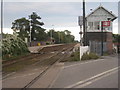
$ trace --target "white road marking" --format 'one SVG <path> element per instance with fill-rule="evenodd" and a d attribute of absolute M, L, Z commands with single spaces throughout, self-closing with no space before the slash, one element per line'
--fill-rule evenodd
<path fill-rule="evenodd" d="M 64 69 L 67 68 L 72 67 L 83 64 L 91 63 L 99 61 L 102 61 L 106 59 L 98 59 L 100 60 L 95 60 L 87 61 L 82 63 L 76 64 L 65 66 L 64 65 Z"/>
<path fill-rule="evenodd" d="M 103 78 L 113 74 L 117 72 L 118 71 L 114 71 L 101 77 L 99 77 L 89 82 L 87 82 L 79 86 L 79 84 L 77 88 L 80 87 L 78 88 L 82 88 L 95 82 L 96 81 L 97 81 Z"/>
<path fill-rule="evenodd" d="M 97 78 L 110 73 L 118 69 L 120 67 L 117 67 L 109 70 L 96 75 L 86 79 L 76 83 L 68 86 L 64 88 L 72 88 L 81 84 L 85 84 L 84 83 Z"/>
<path fill-rule="evenodd" d="M 82 88 L 86 86 L 91 84 L 93 82 L 86 82 L 86 83 L 79 86 L 79 88 Z"/>

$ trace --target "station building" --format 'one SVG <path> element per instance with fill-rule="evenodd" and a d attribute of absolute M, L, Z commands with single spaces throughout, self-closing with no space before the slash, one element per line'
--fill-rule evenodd
<path fill-rule="evenodd" d="M 99 7 L 86 16 L 86 37 L 87 45 L 91 46 L 90 47 L 90 51 L 98 54 L 101 54 L 101 48 L 102 48 L 101 44 L 101 40 L 103 40 L 103 52 L 106 53 L 112 53 L 113 48 L 113 44 L 112 40 L 113 42 L 112 35 L 113 25 L 113 21 L 117 18 L 116 15 L 113 14 L 112 11 L 109 11 L 102 6 L 100 5 Z M 101 31 L 102 29 L 102 33 Z"/>

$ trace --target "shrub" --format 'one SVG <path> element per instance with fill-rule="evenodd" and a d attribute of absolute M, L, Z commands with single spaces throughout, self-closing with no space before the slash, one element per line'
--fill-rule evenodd
<path fill-rule="evenodd" d="M 80 59 L 80 52 L 78 51 L 74 52 L 71 54 L 71 57 L 72 61 L 79 61 Z"/>
<path fill-rule="evenodd" d="M 89 54 L 88 53 L 84 53 L 81 59 L 82 60 L 89 60 Z"/>
<path fill-rule="evenodd" d="M 89 53 L 84 53 L 81 59 L 82 60 L 87 60 L 94 59 L 98 59 L 100 57 L 94 53 L 91 53 L 87 54 Z"/>
<path fill-rule="evenodd" d="M 94 53 L 89 53 L 90 60 L 91 59 L 98 59 L 100 57 Z"/>
<path fill-rule="evenodd" d="M 46 42 L 46 45 L 50 45 L 50 43 L 48 42 Z"/>
<path fill-rule="evenodd" d="M 28 53 L 29 53 L 29 52 L 28 48 L 26 44 L 23 40 L 18 37 L 14 35 L 6 35 L 6 36 L 2 41 L 2 53 L 3 59 L 4 59 L 16 56 L 22 55 Z"/>

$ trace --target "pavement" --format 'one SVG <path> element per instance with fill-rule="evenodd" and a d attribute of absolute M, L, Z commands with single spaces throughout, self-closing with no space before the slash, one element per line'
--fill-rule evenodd
<path fill-rule="evenodd" d="M 106 56 L 101 59 L 93 60 L 82 61 L 74 62 L 58 63 L 53 66 L 40 78 L 31 86 L 28 88 L 118 88 L 118 56 L 116 55 L 112 55 L 114 56 Z M 18 74 L 17 73 L 9 77 L 2 81 L 3 83 L 3 87 L 6 88 L 21 88 L 23 87 L 39 74 L 42 70 L 41 70 L 38 68 L 23 72 L 22 72 Z M 17 85 L 16 83 L 17 80 Z"/>

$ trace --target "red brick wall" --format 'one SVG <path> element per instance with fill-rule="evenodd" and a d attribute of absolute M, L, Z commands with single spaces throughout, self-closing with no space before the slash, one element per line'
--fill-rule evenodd
<path fill-rule="evenodd" d="M 107 43 L 107 45 L 108 53 L 112 53 L 113 45 L 112 39 L 113 41 L 112 36 L 112 32 L 103 32 L 103 36 L 103 41 Z M 96 41 L 101 42 L 101 35 L 102 33 L 100 32 L 87 32 L 87 41 L 89 44 L 89 40 L 92 41 Z"/>
<path fill-rule="evenodd" d="M 112 39 L 113 41 L 112 34 L 113 33 L 109 32 L 107 34 L 107 39 L 106 37 L 108 51 L 110 53 L 112 53 L 113 48 L 113 44 Z"/>

